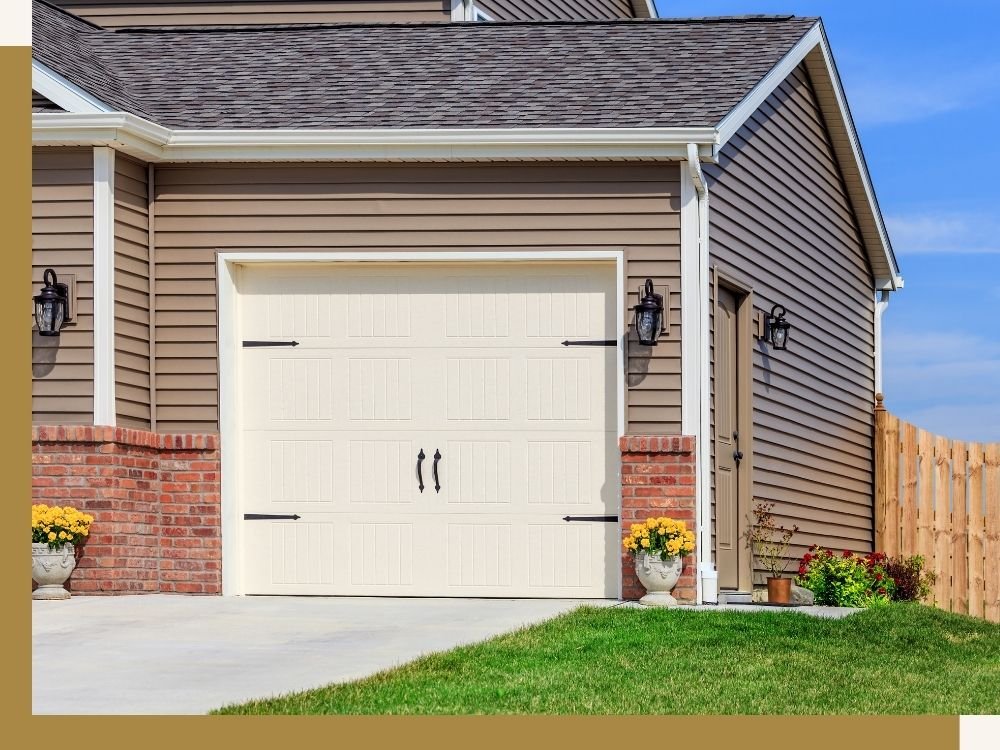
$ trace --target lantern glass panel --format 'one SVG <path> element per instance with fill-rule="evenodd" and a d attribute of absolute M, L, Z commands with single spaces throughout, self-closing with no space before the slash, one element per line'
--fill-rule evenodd
<path fill-rule="evenodd" d="M 659 331 L 659 314 L 657 310 L 648 309 L 639 311 L 637 314 L 636 324 L 637 332 L 640 342 L 645 345 L 649 345 L 655 342 L 656 335 Z"/>
<path fill-rule="evenodd" d="M 787 347 L 788 329 L 788 324 L 781 320 L 779 320 L 775 325 L 773 331 L 773 340 L 772 342 L 775 349 L 783 350 Z"/>
<path fill-rule="evenodd" d="M 64 304 L 62 300 L 57 298 L 50 298 L 36 302 L 36 308 L 35 312 L 36 322 L 40 334 L 45 335 L 57 335 L 64 321 Z"/>

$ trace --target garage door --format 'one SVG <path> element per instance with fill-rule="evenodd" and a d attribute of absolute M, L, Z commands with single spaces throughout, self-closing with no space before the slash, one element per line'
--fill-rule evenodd
<path fill-rule="evenodd" d="M 615 346 L 563 346 L 563 340 L 595 341 L 615 339 L 615 268 L 606 264 L 365 264 L 241 266 L 237 274 L 239 329 L 239 487 L 244 591 L 259 594 L 581 597 L 618 596 L 618 524 L 602 518 L 619 514 Z"/>

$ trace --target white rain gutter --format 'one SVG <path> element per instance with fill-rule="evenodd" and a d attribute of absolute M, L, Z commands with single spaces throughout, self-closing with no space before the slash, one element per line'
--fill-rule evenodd
<path fill-rule="evenodd" d="M 33 146 L 77 145 L 110 146 L 148 162 L 267 161 L 434 161 L 473 160 L 679 160 L 685 158 L 687 143 L 697 143 L 702 156 L 710 156 L 717 138 L 713 127 L 674 128 L 427 128 L 223 130 L 169 129 L 128 112 L 103 113 L 36 113 L 32 115 Z"/>
<path fill-rule="evenodd" d="M 879 292 L 875 307 L 874 326 L 874 390 L 876 394 L 883 393 L 883 333 L 882 318 L 885 311 L 888 306 L 891 290 L 884 289 Z"/>
<path fill-rule="evenodd" d="M 711 526 L 710 467 L 711 445 L 710 408 L 711 388 L 710 379 L 709 260 L 709 196 L 707 184 L 701 166 L 700 151 L 696 143 L 688 143 L 686 165 L 696 192 L 698 221 L 697 229 L 698 264 L 697 269 L 697 315 L 695 337 L 697 343 L 697 402 L 698 408 L 696 427 L 696 512 L 698 519 L 698 574 L 696 580 L 696 597 L 699 602 L 716 602 L 718 598 L 717 574 L 711 559 Z M 690 336 L 692 331 L 683 331 L 684 337 Z"/>

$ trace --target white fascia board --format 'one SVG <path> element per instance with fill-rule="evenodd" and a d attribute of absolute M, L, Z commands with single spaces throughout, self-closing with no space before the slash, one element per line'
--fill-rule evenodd
<path fill-rule="evenodd" d="M 116 422 L 115 369 L 115 310 L 114 205 L 115 152 L 111 147 L 99 146 L 93 149 L 93 208 L 94 212 L 93 233 L 93 278 L 94 378 L 94 425 L 114 426 Z"/>
<path fill-rule="evenodd" d="M 33 59 L 32 64 L 32 90 L 40 94 L 69 113 L 113 113 L 114 109 L 69 81 L 42 63 Z"/>
<path fill-rule="evenodd" d="M 291 161 L 317 160 L 340 161 L 453 161 L 483 159 L 539 160 L 550 159 L 645 159 L 674 160 L 686 157 L 686 143 L 698 142 L 703 158 L 710 158 L 717 137 L 713 128 L 550 128 L 305 130 L 301 129 L 249 130 L 175 130 L 162 127 L 130 113 L 98 114 L 40 113 L 33 114 L 33 145 L 110 145 L 149 161 Z"/>
<path fill-rule="evenodd" d="M 888 279 L 879 279 L 876 283 L 876 289 L 886 288 L 884 284 L 893 290 L 902 288 L 902 280 L 891 249 L 891 245 L 863 154 L 858 136 L 822 23 L 818 21 L 786 55 L 764 77 L 718 125 L 718 142 L 716 152 L 722 148 L 775 90 L 806 58 L 809 53 L 818 48 L 822 54 L 825 66 L 832 82 L 840 117 L 845 125 L 848 135 L 854 160 L 862 183 L 866 201 L 878 231 L 881 249 L 887 268 L 892 269 L 892 276 Z"/>

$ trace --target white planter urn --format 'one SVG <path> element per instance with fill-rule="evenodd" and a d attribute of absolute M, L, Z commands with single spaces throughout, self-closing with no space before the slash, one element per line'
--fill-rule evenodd
<path fill-rule="evenodd" d="M 676 599 L 670 593 L 679 580 L 683 565 L 683 558 L 679 556 L 668 557 L 663 561 L 658 554 L 650 555 L 644 552 L 640 552 L 636 555 L 635 562 L 636 573 L 640 581 L 646 589 L 648 593 L 640 599 L 640 604 L 653 607 L 674 607 L 678 606 Z"/>
<path fill-rule="evenodd" d="M 41 600 L 52 600 L 67 599 L 72 596 L 64 587 L 64 583 L 67 581 L 75 567 L 74 548 L 72 544 L 66 544 L 60 549 L 50 549 L 46 543 L 32 543 L 32 579 L 39 585 L 32 594 L 32 599 Z"/>

